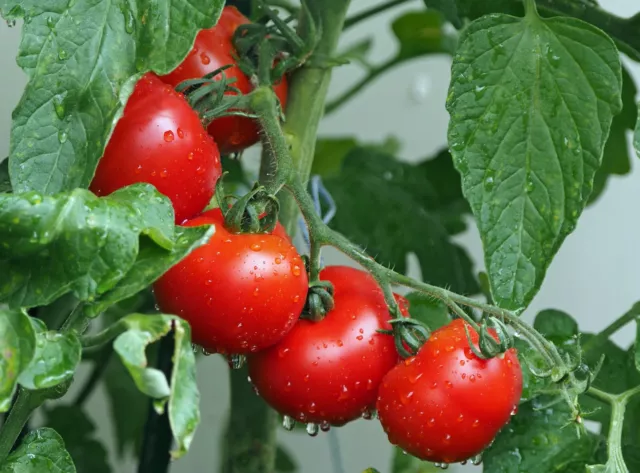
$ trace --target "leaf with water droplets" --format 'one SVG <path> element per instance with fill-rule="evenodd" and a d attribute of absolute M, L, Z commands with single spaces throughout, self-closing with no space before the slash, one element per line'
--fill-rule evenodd
<path fill-rule="evenodd" d="M 55 430 L 45 427 L 37 430 L 33 431 L 26 435 L 18 447 L 11 453 L 0 467 L 0 473 L 76 473 L 76 469 L 70 454 L 66 451 L 64 442 L 61 436 Z"/>
<path fill-rule="evenodd" d="M 35 333 L 29 317 L 25 312 L 0 309 L 0 412 L 5 412 L 9 409 L 16 386 L 18 376 L 30 363 L 35 352 Z"/>
<path fill-rule="evenodd" d="M 172 258 L 183 254 L 191 245 L 179 242 L 186 236 L 179 232 L 177 241 L 171 202 L 148 184 L 135 184 L 100 199 L 83 189 L 53 196 L 46 196 L 33 192 L 21 194 L 0 194 L 0 259 L 3 269 L 0 273 L 0 301 L 5 301 L 12 307 L 30 307 L 47 304 L 70 291 L 81 300 L 88 301 L 112 289 L 135 267 L 137 277 L 142 277 L 143 270 L 152 264 L 141 261 L 139 267 L 135 266 L 138 256 L 146 257 L 145 247 L 153 246 L 166 256 L 155 270 Z M 120 292 L 132 295 L 126 288 L 119 287 Z M 189 239 L 199 232 L 187 233 Z M 117 299 L 116 294 L 108 297 Z"/>
<path fill-rule="evenodd" d="M 76 368 L 80 361 L 82 349 L 80 342 L 75 332 L 67 332 L 63 333 L 51 331 L 43 331 L 36 334 L 36 346 L 34 355 L 30 363 L 21 373 L 18 379 L 18 383 L 25 388 L 31 390 L 50 388 L 69 380 L 73 377 Z"/>
<path fill-rule="evenodd" d="M 502 307 L 517 310 L 525 308 L 538 291 L 550 263 L 566 236 L 573 230 L 592 190 L 595 174 L 600 165 L 613 116 L 621 110 L 621 67 L 618 53 L 612 41 L 601 31 L 581 21 L 568 18 L 542 19 L 533 13 L 521 18 L 495 14 L 475 20 L 464 32 L 453 63 L 451 83 L 447 106 L 451 116 L 448 137 L 456 167 L 463 178 L 463 189 L 476 218 L 485 249 L 485 259 L 494 301 Z"/>
<path fill-rule="evenodd" d="M 463 217 L 468 210 L 468 206 L 461 193 L 459 176 L 453 168 L 451 158 L 447 152 L 441 152 L 434 158 L 415 165 L 401 163 L 389 155 L 374 148 L 357 147 L 351 150 L 344 160 L 340 175 L 325 180 L 325 185 L 336 201 L 337 213 L 330 225 L 369 251 L 380 263 L 394 267 L 396 271 L 403 273 L 407 270 L 407 253 L 415 253 L 420 262 L 423 279 L 431 284 L 446 286 L 459 293 L 476 294 L 479 288 L 466 252 L 452 241 L 451 236 L 465 229 Z M 372 222 L 376 222 L 375 231 L 372 231 Z"/>
<path fill-rule="evenodd" d="M 118 323 L 125 327 L 126 331 L 115 339 L 113 346 L 140 391 L 159 401 L 156 408 L 163 409 L 164 404 L 168 402 L 170 423 L 178 447 L 171 453 L 173 458 L 179 458 L 187 452 L 200 419 L 199 406 L 199 393 L 196 383 L 195 358 L 191 345 L 190 328 L 187 322 L 177 317 L 163 314 L 152 315 L 132 314 L 121 319 Z M 163 372 L 149 366 L 145 351 L 148 345 L 167 335 L 172 329 L 174 333 L 175 345 L 173 357 L 173 366 L 170 384 Z"/>
<path fill-rule="evenodd" d="M 493 444 L 483 453 L 484 473 L 540 473 L 561 472 L 565 473 L 583 471 L 586 465 L 594 462 L 596 453 L 602 438 L 585 430 L 583 425 L 567 426 L 571 414 L 564 401 L 548 408 L 542 408 L 549 398 L 538 398 L 520 405 L 517 413 L 498 435 Z M 576 432 L 576 428 L 580 430 L 580 435 Z"/>
<path fill-rule="evenodd" d="M 62 3 L 58 0 L 6 0 L 0 3 L 0 14 L 10 21 L 28 15 L 30 21 L 25 21 L 17 62 L 30 79 L 13 116 L 9 165 L 13 187 L 18 192 L 37 191 L 48 195 L 80 187 L 87 187 L 93 176 L 97 164 L 135 83 L 142 73 L 150 70 L 164 75 L 176 67 L 191 49 L 198 30 L 214 25 L 224 6 L 224 0 L 133 0 L 102 2 L 91 0 L 78 0 Z"/>

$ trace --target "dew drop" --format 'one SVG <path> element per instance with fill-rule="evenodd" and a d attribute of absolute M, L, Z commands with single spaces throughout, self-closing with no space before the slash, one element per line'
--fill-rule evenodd
<path fill-rule="evenodd" d="M 338 401 L 344 401 L 350 398 L 350 394 L 346 385 L 342 385 L 340 395 L 339 393 Z"/>
<path fill-rule="evenodd" d="M 283 418 L 283 425 L 284 429 L 289 431 L 293 430 L 295 426 L 295 419 L 287 415 L 286 414 Z"/>
<path fill-rule="evenodd" d="M 60 94 L 58 94 L 53 97 L 53 103 L 55 112 L 57 116 L 60 120 L 64 119 L 65 115 L 65 107 L 63 102 L 64 100 L 64 95 Z"/>
<path fill-rule="evenodd" d="M 203 65 L 208 65 L 210 62 L 210 58 L 206 53 L 202 52 L 200 55 L 200 58 Z"/>
<path fill-rule="evenodd" d="M 58 52 L 58 58 L 61 60 L 65 60 L 67 59 L 68 55 L 67 51 L 63 50 L 64 49 L 59 49 Z"/>
<path fill-rule="evenodd" d="M 163 169 L 160 173 L 160 175 L 162 178 L 166 178 L 169 174 L 167 169 Z"/>
<path fill-rule="evenodd" d="M 250 249 L 253 251 L 260 251 L 262 247 L 261 246 L 261 245 L 257 243 L 254 243 L 250 245 Z"/>
<path fill-rule="evenodd" d="M 232 355 L 231 354 L 228 358 L 229 366 L 233 369 L 240 369 L 244 365 L 246 358 L 244 355 L 236 354 Z"/>
<path fill-rule="evenodd" d="M 427 423 L 428 427 L 433 427 L 435 424 L 435 418 L 430 418 Z"/>
<path fill-rule="evenodd" d="M 480 422 L 477 418 L 472 424 L 472 427 L 475 428 L 479 426 Z"/>
<path fill-rule="evenodd" d="M 180 139 L 183 139 L 185 135 L 183 130 L 181 128 L 177 128 L 177 134 Z"/>
<path fill-rule="evenodd" d="M 306 430 L 307 434 L 312 437 L 313 437 L 317 436 L 319 431 L 319 427 L 317 423 L 309 422 L 311 423 L 307 423 Z"/>
<path fill-rule="evenodd" d="M 202 354 L 205 356 L 210 356 L 212 353 L 208 351 L 203 347 L 202 350 Z"/>
<path fill-rule="evenodd" d="M 294 265 L 292 269 L 292 272 L 294 276 L 300 276 L 301 272 L 300 266 L 296 265 Z"/>
<path fill-rule="evenodd" d="M 478 454 L 471 458 L 471 463 L 476 466 L 481 464 L 482 462 L 482 453 Z"/>
<path fill-rule="evenodd" d="M 276 257 L 274 262 L 278 265 L 282 263 L 282 259 L 280 257 Z"/>
<path fill-rule="evenodd" d="M 191 161 L 192 160 L 194 159 L 194 154 L 193 152 L 189 152 L 187 159 Z"/>
<path fill-rule="evenodd" d="M 170 142 L 174 141 L 174 135 L 173 131 L 169 130 L 168 130 L 164 132 L 163 137 L 165 142 Z"/>
<path fill-rule="evenodd" d="M 143 166 L 139 164 L 136 168 L 135 170 L 135 174 L 140 174 L 142 170 Z"/>
<path fill-rule="evenodd" d="M 363 340 L 364 337 L 361 335 L 359 335 L 355 338 L 360 341 Z"/>
<path fill-rule="evenodd" d="M 322 421 L 320 424 L 320 428 L 323 432 L 327 432 L 330 430 L 331 426 L 328 421 Z"/>
<path fill-rule="evenodd" d="M 313 402 L 311 402 L 309 406 L 308 411 L 313 414 L 314 413 L 316 412 L 317 408 L 315 403 Z"/>
<path fill-rule="evenodd" d="M 405 394 L 403 393 L 400 394 L 400 400 L 403 405 L 407 405 L 411 403 L 414 393 L 413 391 L 409 391 L 409 392 Z"/>
<path fill-rule="evenodd" d="M 68 137 L 68 135 L 66 131 L 62 131 L 61 129 L 58 134 L 58 141 L 62 144 L 63 144 L 67 141 Z"/>

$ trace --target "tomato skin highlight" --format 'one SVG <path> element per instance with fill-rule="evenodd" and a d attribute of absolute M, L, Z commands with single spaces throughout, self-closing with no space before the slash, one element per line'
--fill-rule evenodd
<path fill-rule="evenodd" d="M 342 425 L 373 409 L 379 384 L 384 376 L 397 362 L 397 354 L 392 336 L 378 333 L 377 329 L 390 329 L 390 315 L 380 288 L 368 273 L 345 266 L 330 266 L 321 271 L 320 279 L 333 282 L 335 290 L 334 300 L 335 306 L 321 322 L 299 320 L 289 334 L 279 344 L 248 357 L 250 377 L 259 394 L 276 410 L 299 421 L 336 425 Z"/>
<path fill-rule="evenodd" d="M 488 446 L 500 429 L 509 422 L 512 413 L 517 406 L 522 392 L 522 373 L 514 348 L 507 351 L 502 358 L 497 357 L 487 360 L 479 359 L 470 349 L 466 338 L 463 321 L 458 319 L 435 331 L 414 357 L 408 358 L 400 363 L 386 375 L 380 387 L 377 405 L 379 419 L 391 442 L 414 456 L 428 461 L 450 463 L 465 460 L 479 453 Z M 477 348 L 478 334 L 468 325 L 473 341 Z"/>
<path fill-rule="evenodd" d="M 203 77 L 221 67 L 232 64 L 234 66 L 224 71 L 227 78 L 237 80 L 231 85 L 238 89 L 244 94 L 248 94 L 253 88 L 249 78 L 236 66 L 236 62 L 233 56 L 235 52 L 232 41 L 235 30 L 241 25 L 250 23 L 250 20 L 243 15 L 233 6 L 225 6 L 218 22 L 214 27 L 200 31 L 197 36 L 193 48 L 180 65 L 172 72 L 160 78 L 174 87 L 185 80 Z M 259 128 L 257 122 L 247 117 L 228 116 L 215 119 L 208 127 L 208 131 L 218 145 L 222 154 L 227 154 L 239 152 L 256 143 L 259 138 Z M 288 86 L 287 80 L 285 76 L 273 87 L 283 109 L 286 105 Z"/>
<path fill-rule="evenodd" d="M 211 353 L 243 354 L 263 349 L 280 341 L 291 329 L 298 319 L 304 306 L 308 287 L 308 281 L 303 261 L 289 241 L 273 234 L 233 234 L 223 227 L 224 220 L 220 209 L 213 209 L 192 220 L 186 222 L 185 226 L 215 224 L 216 230 L 209 242 L 193 251 L 189 256 L 173 267 L 154 284 L 155 297 L 162 311 L 180 316 L 189 322 L 192 328 L 192 341 Z"/>
<path fill-rule="evenodd" d="M 222 172 L 219 152 L 215 142 L 205 131 L 198 116 L 191 108 L 184 97 L 150 73 L 144 75 L 137 83 L 127 103 L 122 117 L 117 124 L 101 158 L 89 189 L 99 196 L 107 195 L 125 186 L 141 182 L 150 183 L 171 200 L 175 211 L 175 222 L 179 223 L 200 213 L 209 203 L 214 193 L 216 183 Z"/>

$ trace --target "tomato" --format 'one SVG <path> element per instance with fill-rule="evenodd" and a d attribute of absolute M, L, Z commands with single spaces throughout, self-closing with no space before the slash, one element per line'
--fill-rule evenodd
<path fill-rule="evenodd" d="M 178 315 L 188 321 L 192 328 L 192 340 L 210 353 L 241 354 L 261 350 L 280 341 L 294 325 L 304 307 L 308 286 L 308 281 L 303 262 L 296 250 L 288 240 L 272 234 L 234 234 L 225 229 L 221 209 L 213 209 L 186 223 L 185 227 L 212 224 L 216 225 L 216 230 L 209 242 L 193 251 L 189 256 L 173 267 L 153 285 L 157 302 L 162 311 Z"/>
<path fill-rule="evenodd" d="M 185 80 L 202 77 L 223 66 L 231 64 L 235 66 L 224 71 L 227 78 L 237 79 L 232 85 L 245 94 L 249 93 L 253 88 L 250 80 L 236 65 L 234 57 L 235 52 L 232 41 L 233 35 L 238 26 L 249 23 L 249 19 L 244 16 L 233 6 L 228 6 L 223 9 L 222 14 L 217 24 L 212 28 L 203 30 L 198 33 L 193 48 L 183 62 L 172 72 L 162 77 L 164 81 L 174 87 Z M 250 118 L 233 116 L 226 116 L 214 120 L 208 127 L 208 131 L 214 138 L 223 154 L 238 152 L 256 143 L 259 138 L 259 131 L 258 124 Z M 274 85 L 274 90 L 283 108 L 285 107 L 288 87 L 286 78 L 283 77 L 281 81 Z"/>
<path fill-rule="evenodd" d="M 146 74 L 137 83 L 121 118 L 117 124 L 96 170 L 90 189 L 98 196 L 107 195 L 122 187 L 140 182 L 150 183 L 170 199 L 174 207 L 176 223 L 179 223 L 200 213 L 209 203 L 214 193 L 216 183 L 222 172 L 219 152 L 215 143 L 203 128 L 198 116 L 191 108 L 183 96 L 151 74 Z"/>
<path fill-rule="evenodd" d="M 398 294 L 394 293 L 394 297 L 398 306 L 400 313 L 403 317 L 410 317 L 409 309 L 410 305 L 410 301 L 403 296 Z"/>
<path fill-rule="evenodd" d="M 522 392 L 522 374 L 515 350 L 511 349 L 502 356 L 484 360 L 476 356 L 469 347 L 462 319 L 458 319 L 432 333 L 431 337 L 420 349 L 415 357 L 409 358 L 400 363 L 386 375 L 380 388 L 377 403 L 379 419 L 388 436 L 390 442 L 417 457 L 428 461 L 450 463 L 465 460 L 479 453 L 488 446 L 500 429 L 508 422 L 518 403 Z M 477 345 L 479 335 L 469 326 L 473 343 Z"/>
<path fill-rule="evenodd" d="M 333 283 L 335 291 L 334 297 L 335 307 L 319 322 L 299 320 L 291 332 L 277 345 L 248 357 L 250 377 L 259 394 L 276 410 L 301 422 L 318 423 L 322 426 L 341 425 L 369 412 L 374 408 L 378 387 L 383 377 L 397 362 L 397 354 L 392 336 L 378 333 L 378 329 L 390 329 L 390 316 L 381 290 L 369 274 L 353 268 L 342 266 L 330 266 L 321 271 L 320 278 Z"/>

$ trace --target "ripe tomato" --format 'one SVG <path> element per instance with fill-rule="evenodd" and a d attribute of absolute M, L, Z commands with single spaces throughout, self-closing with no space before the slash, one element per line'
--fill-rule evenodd
<path fill-rule="evenodd" d="M 291 332 L 278 344 L 264 351 L 251 355 L 248 360 L 250 376 L 260 395 L 278 411 L 300 421 L 318 423 L 324 426 L 341 425 L 362 415 L 373 409 L 379 384 L 384 376 L 397 362 L 397 354 L 392 336 L 378 333 L 377 329 L 390 329 L 390 316 L 381 290 L 369 274 L 353 268 L 342 266 L 330 266 L 321 271 L 320 278 L 332 282 L 335 290 L 334 298 L 335 306 L 319 323 L 300 319 Z"/>
<path fill-rule="evenodd" d="M 138 82 L 106 147 L 104 155 L 100 160 L 90 188 L 97 196 L 107 195 L 120 188 L 139 182 L 150 183 L 171 200 L 175 211 L 175 220 L 179 223 L 200 213 L 208 204 L 214 193 L 216 183 L 221 174 L 220 154 L 215 143 L 205 131 L 197 115 L 191 108 L 183 96 L 151 74 L 146 74 Z"/>
<path fill-rule="evenodd" d="M 479 453 L 488 446 L 497 433 L 509 420 L 511 414 L 517 406 L 522 392 L 522 374 L 515 350 L 511 349 L 502 356 L 484 360 L 477 357 L 469 347 L 462 320 L 458 319 L 434 332 L 415 357 L 409 358 L 400 363 L 386 375 L 380 388 L 377 404 L 379 418 L 391 442 L 417 457 L 428 461 L 450 463 L 465 460 Z M 473 342 L 477 346 L 478 334 L 469 327 Z"/>
<path fill-rule="evenodd" d="M 234 57 L 235 52 L 232 41 L 233 35 L 238 26 L 251 22 L 233 6 L 228 6 L 223 9 L 222 14 L 217 24 L 212 28 L 200 31 L 197 35 L 193 49 L 179 66 L 172 72 L 162 77 L 164 81 L 174 87 L 184 80 L 202 77 L 225 65 L 235 65 L 224 72 L 227 78 L 235 78 L 236 82 L 231 84 L 245 94 L 249 93 L 253 88 L 249 78 L 237 67 Z M 256 122 L 246 117 L 227 116 L 216 119 L 209 125 L 208 130 L 218 145 L 222 154 L 227 154 L 240 151 L 256 143 L 259 138 L 259 129 Z M 273 87 L 284 109 L 286 103 L 288 85 L 285 77 Z"/>
<path fill-rule="evenodd" d="M 209 242 L 193 251 L 190 255 L 172 268 L 153 285 L 156 299 L 162 311 L 178 315 L 191 323 L 193 341 L 212 353 L 238 354 L 252 352 L 263 349 L 280 341 L 294 325 L 304 307 L 308 286 L 308 281 L 303 262 L 296 250 L 289 241 L 273 234 L 233 234 L 224 228 L 224 220 L 220 209 L 213 209 L 186 223 L 185 227 L 215 223 L 216 231 Z"/>

